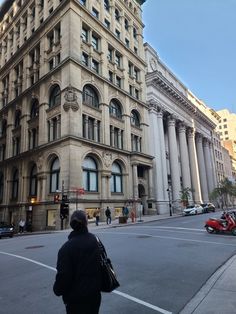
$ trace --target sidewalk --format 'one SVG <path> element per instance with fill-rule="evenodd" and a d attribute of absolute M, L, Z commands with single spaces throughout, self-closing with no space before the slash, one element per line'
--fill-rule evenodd
<path fill-rule="evenodd" d="M 179 314 L 236 314 L 236 255 L 234 255 L 211 276 L 208 280 L 198 292 L 190 301 Z M 94 221 L 89 222 L 88 229 L 93 232 L 96 230 L 103 229 L 111 228 L 122 227 L 130 225 L 141 224 L 147 222 L 158 221 L 164 219 L 168 219 L 181 216 L 178 214 L 173 214 L 173 216 L 167 215 L 160 215 L 142 216 L 141 219 L 137 218 L 135 222 L 131 222 L 131 219 L 129 218 L 127 223 L 120 224 L 118 219 L 112 221 L 112 223 L 108 225 L 104 222 L 100 222 L 97 227 Z M 41 231 L 43 232 L 24 233 L 23 235 L 37 234 L 48 233 L 54 233 L 55 231 Z M 70 231 L 67 229 L 62 231 L 56 231 L 57 232 L 66 232 Z"/>

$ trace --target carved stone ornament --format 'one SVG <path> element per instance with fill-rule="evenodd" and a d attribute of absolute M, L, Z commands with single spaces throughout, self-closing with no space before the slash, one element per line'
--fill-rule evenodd
<path fill-rule="evenodd" d="M 153 58 L 151 58 L 150 63 L 149 61 L 151 69 L 154 71 L 158 70 L 157 69 L 157 64 L 155 59 Z"/>
<path fill-rule="evenodd" d="M 112 154 L 108 152 L 103 152 L 103 157 L 104 163 L 107 168 L 111 166 L 112 160 Z"/>
<path fill-rule="evenodd" d="M 69 111 L 70 107 L 72 110 L 73 111 L 77 111 L 79 109 L 79 105 L 77 101 L 77 96 L 74 88 L 70 85 L 69 85 L 65 92 L 64 99 L 65 97 L 65 102 L 63 106 L 63 107 L 65 111 Z"/>

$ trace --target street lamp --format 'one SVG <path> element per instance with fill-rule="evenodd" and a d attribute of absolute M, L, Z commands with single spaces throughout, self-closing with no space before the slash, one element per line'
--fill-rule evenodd
<path fill-rule="evenodd" d="M 170 189 L 168 188 L 167 190 L 168 194 L 169 206 L 169 211 L 171 217 L 172 215 L 172 206 L 170 196 Z"/>

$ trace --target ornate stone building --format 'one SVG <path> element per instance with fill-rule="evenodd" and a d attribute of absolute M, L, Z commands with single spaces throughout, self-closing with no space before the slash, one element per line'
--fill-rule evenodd
<path fill-rule="evenodd" d="M 148 107 L 145 102 L 145 64 L 142 32 L 143 28 L 141 13 L 141 5 L 144 1 L 128 0 L 14 0 L 8 0 L 2 5 L 0 15 L 0 220 L 5 220 L 17 224 L 20 218 L 25 218 L 27 222 L 32 223 L 34 231 L 49 228 L 60 229 L 60 204 L 54 204 L 54 194 L 66 194 L 70 200 L 70 211 L 80 208 L 85 210 L 91 218 L 95 208 L 100 208 L 102 216 L 107 205 L 113 209 L 113 215 L 119 215 L 123 206 L 136 206 L 138 201 L 143 203 L 145 210 L 152 207 L 152 158 L 148 153 Z"/>
<path fill-rule="evenodd" d="M 153 185 L 155 188 L 155 199 L 159 213 L 168 213 L 170 203 L 175 211 L 181 208 L 181 190 L 191 188 L 189 203 L 200 203 L 209 201 L 209 194 L 217 185 L 217 181 L 215 167 L 215 161 L 213 151 L 212 133 L 216 125 L 204 112 L 201 107 L 201 103 L 176 77 L 160 60 L 154 49 L 145 43 L 145 50 L 147 65 L 146 83 L 147 87 L 147 101 L 149 105 L 151 153 L 155 157 L 154 164 Z"/>

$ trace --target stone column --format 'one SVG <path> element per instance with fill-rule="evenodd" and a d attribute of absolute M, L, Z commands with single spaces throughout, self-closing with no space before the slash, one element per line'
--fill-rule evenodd
<path fill-rule="evenodd" d="M 120 128 L 118 131 L 118 148 L 122 149 L 122 144 L 121 133 L 122 135 Z"/>
<path fill-rule="evenodd" d="M 219 182 L 218 181 L 216 173 L 217 173 L 216 170 L 215 160 L 214 155 L 213 145 L 214 144 L 210 143 L 210 147 L 211 163 L 213 171 L 212 174 L 213 172 L 213 180 L 214 188 L 216 188 L 217 187 Z"/>
<path fill-rule="evenodd" d="M 197 157 L 195 141 L 195 134 L 194 130 L 190 128 L 187 133 L 188 142 L 189 154 L 190 168 L 192 181 L 193 193 L 193 197 L 195 202 L 202 203 L 202 199 L 200 187 L 200 182 L 198 165 L 197 161 Z"/>
<path fill-rule="evenodd" d="M 88 117 L 86 114 L 84 117 L 84 122 L 85 126 L 84 131 L 85 129 L 84 137 L 87 138 L 88 138 Z"/>
<path fill-rule="evenodd" d="M 133 174 L 133 196 L 134 200 L 137 200 L 138 198 L 138 179 L 137 168 L 137 164 L 133 164 L 132 166 Z"/>
<path fill-rule="evenodd" d="M 110 146 L 113 147 L 114 145 L 114 126 L 111 126 L 110 129 L 110 135 L 111 133 L 110 140 Z"/>
<path fill-rule="evenodd" d="M 203 149 L 205 161 L 206 168 L 206 172 L 208 185 L 208 191 L 210 194 L 213 190 L 215 186 L 214 187 L 213 170 L 211 159 L 210 150 L 210 144 L 208 140 L 208 139 L 205 138 L 203 142 Z"/>
<path fill-rule="evenodd" d="M 94 141 L 98 142 L 98 122 L 95 118 L 94 123 Z"/>
<path fill-rule="evenodd" d="M 153 195 L 156 200 L 157 209 L 159 214 L 163 214 L 168 212 L 168 196 L 167 191 L 168 187 L 167 178 L 166 152 L 164 138 L 163 111 L 155 104 L 150 103 L 149 107 L 150 129 L 149 143 L 150 151 L 155 158 L 153 162 L 153 187 L 156 189 L 153 191 Z"/>
<path fill-rule="evenodd" d="M 24 41 L 24 34 L 25 22 L 23 18 L 21 16 L 20 21 L 20 42 L 19 40 L 20 47 L 23 45 Z"/>
<path fill-rule="evenodd" d="M 49 14 L 48 5 L 48 1 L 44 1 L 44 5 L 43 12 L 44 22 L 46 20 Z"/>
<path fill-rule="evenodd" d="M 173 206 L 177 207 L 178 208 L 179 207 L 180 195 L 181 188 L 180 181 L 179 162 L 178 159 L 178 152 L 176 135 L 176 131 L 175 127 L 176 125 L 176 121 L 171 114 L 168 118 L 168 131 L 169 151 L 170 170 L 171 176 L 172 197 L 173 202 Z"/>
<path fill-rule="evenodd" d="M 203 147 L 202 136 L 201 134 L 197 134 L 196 142 L 196 146 L 198 159 L 198 165 L 200 177 L 201 188 L 202 194 L 202 198 L 204 203 L 208 202 L 209 198 L 208 193 L 207 179 L 206 174 L 205 159 L 204 161 Z"/>
<path fill-rule="evenodd" d="M 31 22 L 32 16 L 31 9 L 28 8 L 27 17 L 27 40 L 31 35 L 31 30 L 32 32 L 31 27 Z M 46 2 L 45 0 L 44 2 Z"/>
<path fill-rule="evenodd" d="M 153 168 L 149 168 L 148 171 L 148 197 L 149 199 L 153 199 Z"/>
<path fill-rule="evenodd" d="M 184 124 L 182 123 L 178 125 L 179 141 L 180 151 L 181 167 L 183 184 L 183 188 L 192 188 L 190 171 L 190 167 L 188 150 L 186 136 L 186 128 Z M 192 200 L 192 196 L 191 194 L 190 200 Z"/>

